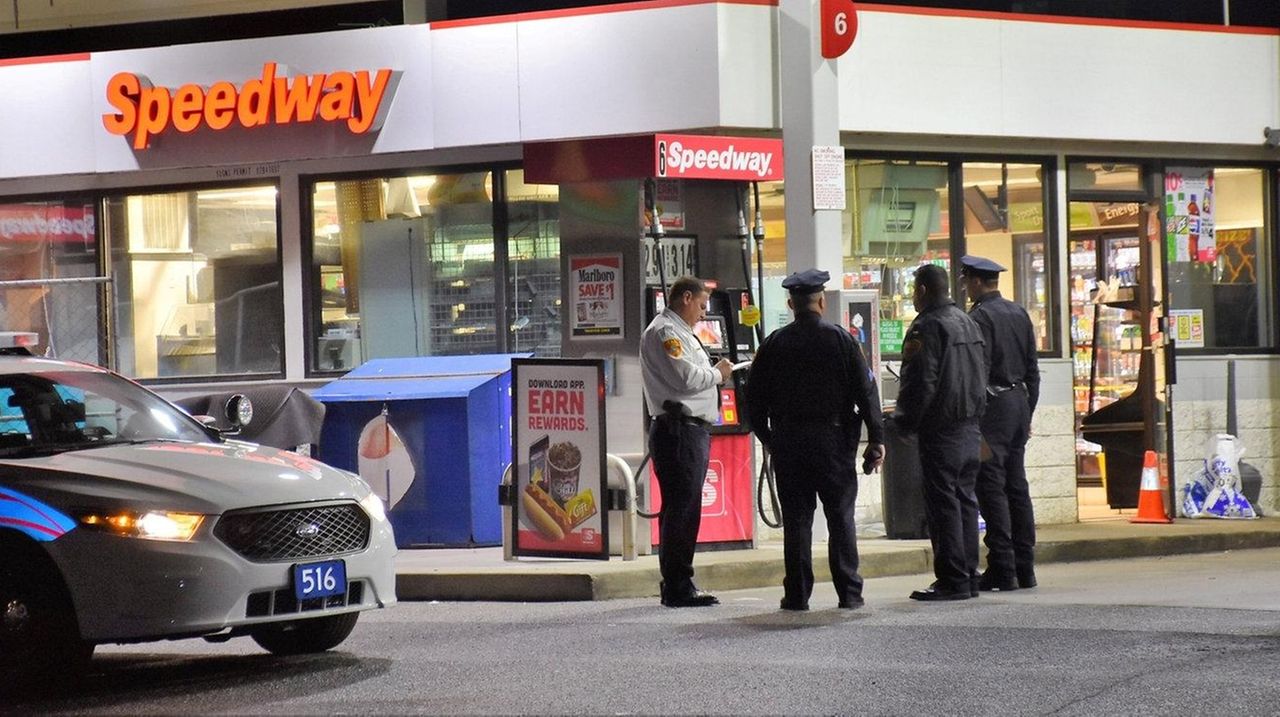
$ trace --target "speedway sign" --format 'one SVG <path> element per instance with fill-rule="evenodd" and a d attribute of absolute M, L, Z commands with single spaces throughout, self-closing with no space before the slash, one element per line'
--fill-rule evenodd
<path fill-rule="evenodd" d="M 710 135 L 682 135 L 658 134 L 654 136 L 655 148 L 655 176 L 661 178 L 734 180 L 741 181 L 774 181 L 783 179 L 783 141 L 776 139 L 714 136 Z"/>

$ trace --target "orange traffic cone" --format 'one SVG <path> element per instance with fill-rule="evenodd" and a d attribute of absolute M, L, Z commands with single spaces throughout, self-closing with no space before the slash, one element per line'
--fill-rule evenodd
<path fill-rule="evenodd" d="M 1164 506 L 1164 497 L 1161 489 L 1157 455 L 1153 450 L 1147 450 L 1144 455 L 1144 463 L 1141 476 L 1137 515 L 1131 519 L 1130 523 L 1171 523 Z"/>

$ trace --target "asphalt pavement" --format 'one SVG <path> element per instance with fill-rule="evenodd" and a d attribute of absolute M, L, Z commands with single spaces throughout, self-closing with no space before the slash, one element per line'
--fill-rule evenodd
<path fill-rule="evenodd" d="M 657 556 L 649 555 L 627 562 L 616 556 L 607 561 L 526 558 L 506 562 L 501 547 L 460 549 L 404 549 L 397 555 L 397 594 L 401 600 L 575 601 L 657 596 L 659 579 Z M 1038 527 L 1037 564 L 1196 553 L 1280 546 L 1280 518 L 1262 518 L 1253 520 L 1183 519 L 1170 524 L 1133 524 L 1124 518 Z M 783 574 L 781 542 L 768 542 L 751 549 L 700 551 L 695 558 L 696 579 L 701 588 L 716 591 L 781 585 Z M 892 540 L 885 538 L 859 538 L 860 571 L 865 578 L 931 573 L 932 555 L 928 540 Z M 825 542 L 814 545 L 814 570 L 817 581 L 829 580 Z"/>
<path fill-rule="evenodd" d="M 101 647 L 86 682 L 65 694 L 0 705 L 0 712 L 20 714 L 281 714 L 664 714 L 1081 715 L 1254 715 L 1280 712 L 1280 548 L 1043 564 L 1038 588 L 943 604 L 921 604 L 905 597 L 929 579 L 920 575 L 868 579 L 865 609 L 838 610 L 830 583 L 817 584 L 810 613 L 778 611 L 779 587 L 722 591 L 721 606 L 670 610 L 647 598 L 567 602 L 409 602 L 363 615 L 352 636 L 332 653 L 294 657 L 271 657 L 246 638 L 215 645 L 198 640 Z"/>

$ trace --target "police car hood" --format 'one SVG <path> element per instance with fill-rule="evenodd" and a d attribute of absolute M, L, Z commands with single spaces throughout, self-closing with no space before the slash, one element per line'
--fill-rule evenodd
<path fill-rule="evenodd" d="M 231 442 L 222 444 L 156 442 L 78 450 L 45 457 L 0 461 L 0 479 L 15 480 L 48 495 L 57 493 L 74 503 L 97 500 L 125 503 L 139 507 L 216 514 L 241 508 L 325 500 L 361 500 L 371 491 L 358 477 L 297 454 L 249 443 Z"/>

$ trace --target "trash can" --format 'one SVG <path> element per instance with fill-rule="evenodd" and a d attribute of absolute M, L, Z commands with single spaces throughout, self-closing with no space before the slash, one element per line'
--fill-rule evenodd
<path fill-rule="evenodd" d="M 1081 437 L 1101 446 L 1105 457 L 1105 472 L 1104 476 L 1107 502 L 1112 509 L 1130 509 L 1137 508 L 1145 448 L 1140 395 L 1136 392 L 1083 417 L 1081 421 Z"/>
<path fill-rule="evenodd" d="M 892 539 L 923 539 L 928 537 L 928 531 L 923 486 L 923 475 L 919 460 L 916 434 L 901 432 L 892 418 L 887 417 L 884 422 L 885 446 L 885 456 L 882 468 L 882 490 L 885 536 Z"/>
<path fill-rule="evenodd" d="M 530 354 L 484 355 L 379 359 L 370 361 L 312 393 L 326 408 L 317 457 L 328 464 L 359 473 L 386 502 L 399 547 L 466 547 L 502 544 L 501 510 L 495 499 L 504 469 L 511 459 L 511 360 Z"/>

